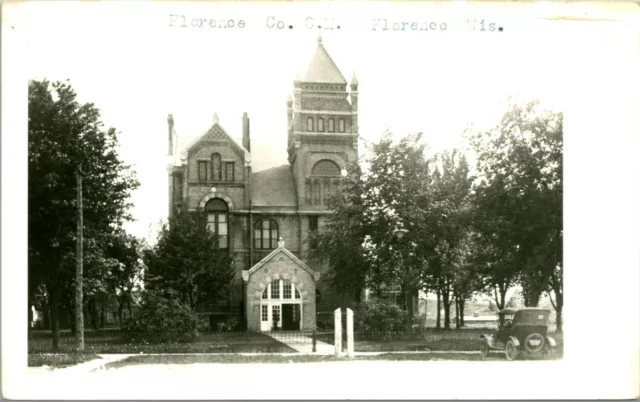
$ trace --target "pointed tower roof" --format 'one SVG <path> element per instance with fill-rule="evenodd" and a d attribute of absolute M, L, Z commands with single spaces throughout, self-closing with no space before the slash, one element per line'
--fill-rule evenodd
<path fill-rule="evenodd" d="M 319 36 L 317 48 L 305 75 L 302 80 L 303 82 L 318 83 L 347 84 L 346 80 L 322 44 L 322 38 Z"/>
<path fill-rule="evenodd" d="M 353 86 L 357 86 L 358 84 L 358 82 L 355 71 L 354 70 L 353 75 L 350 85 Z"/>

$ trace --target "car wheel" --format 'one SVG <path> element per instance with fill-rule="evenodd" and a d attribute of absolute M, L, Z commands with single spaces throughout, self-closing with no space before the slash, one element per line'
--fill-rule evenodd
<path fill-rule="evenodd" d="M 490 349 L 487 343 L 485 342 L 483 342 L 483 344 L 481 348 L 481 354 L 483 358 L 484 358 L 488 357 L 490 350 Z"/>
<path fill-rule="evenodd" d="M 547 344 L 546 344 L 543 349 L 542 354 L 543 358 L 548 359 L 552 357 L 552 348 Z"/>
<path fill-rule="evenodd" d="M 517 349 L 513 342 L 509 340 L 506 345 L 505 350 L 505 356 L 507 360 L 512 361 L 516 359 L 518 352 L 517 354 Z"/>

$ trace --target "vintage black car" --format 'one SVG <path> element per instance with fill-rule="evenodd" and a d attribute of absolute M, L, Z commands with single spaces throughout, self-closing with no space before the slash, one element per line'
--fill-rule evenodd
<path fill-rule="evenodd" d="M 483 343 L 481 353 L 486 357 L 490 352 L 503 351 L 507 360 L 514 360 L 519 356 L 547 358 L 551 356 L 556 345 L 555 340 L 548 335 L 548 323 L 550 311 L 546 309 L 536 308 L 506 308 L 498 312 L 498 331 L 494 334 L 485 334 L 481 336 Z"/>

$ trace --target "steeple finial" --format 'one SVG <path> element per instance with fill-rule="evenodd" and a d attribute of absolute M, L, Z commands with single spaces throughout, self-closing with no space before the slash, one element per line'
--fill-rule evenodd
<path fill-rule="evenodd" d="M 317 41 L 318 45 L 321 45 L 322 43 L 322 35 L 320 34 L 319 33 Z"/>
<path fill-rule="evenodd" d="M 217 113 L 214 113 L 213 119 L 213 123 L 219 123 L 219 118 Z"/>

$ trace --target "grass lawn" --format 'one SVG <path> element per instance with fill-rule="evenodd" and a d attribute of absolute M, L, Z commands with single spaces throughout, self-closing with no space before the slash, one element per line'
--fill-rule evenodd
<path fill-rule="evenodd" d="M 493 354 L 485 359 L 479 354 L 465 354 L 452 352 L 435 354 L 426 353 L 406 354 L 383 353 L 379 355 L 355 356 L 354 359 L 338 358 L 332 355 L 293 355 L 289 356 L 275 355 L 259 355 L 255 356 L 233 355 L 182 355 L 178 354 L 166 355 L 145 355 L 133 356 L 123 360 L 107 364 L 105 368 L 117 368 L 132 365 L 175 364 L 228 364 L 267 363 L 284 364 L 353 361 L 441 361 L 506 361 L 503 354 Z M 558 355 L 554 359 L 559 359 Z"/>
<path fill-rule="evenodd" d="M 448 331 L 428 332 L 422 335 L 418 334 L 408 336 L 403 334 L 393 335 L 362 334 L 354 333 L 354 350 L 357 352 L 384 352 L 407 351 L 479 351 L 482 345 L 481 334 L 495 332 L 484 328 L 475 328 L 473 329 L 456 330 Z M 563 349 L 563 334 L 559 333 L 552 333 L 549 335 L 556 340 L 558 353 L 562 355 Z M 334 345 L 334 335 L 329 333 L 318 334 L 318 340 Z M 343 339 L 343 345 L 346 345 L 346 339 Z"/>
<path fill-rule="evenodd" d="M 98 338 L 85 336 L 85 352 L 90 353 L 183 353 L 284 353 L 296 351 L 268 336 L 258 333 L 242 333 L 238 334 L 230 333 L 212 333 L 199 335 L 195 342 L 190 343 L 142 344 L 127 344 L 122 341 L 115 331 L 113 335 L 102 335 Z M 29 353 L 44 352 L 51 350 L 51 340 L 46 338 L 37 338 L 29 341 Z M 74 339 L 65 337 L 61 339 L 61 352 L 72 351 L 74 346 Z"/>
<path fill-rule="evenodd" d="M 62 354 L 28 354 L 28 366 L 31 367 L 45 366 L 56 367 L 64 367 L 82 363 L 96 359 L 100 359 L 100 357 L 94 354 L 86 353 L 66 353 Z"/>

